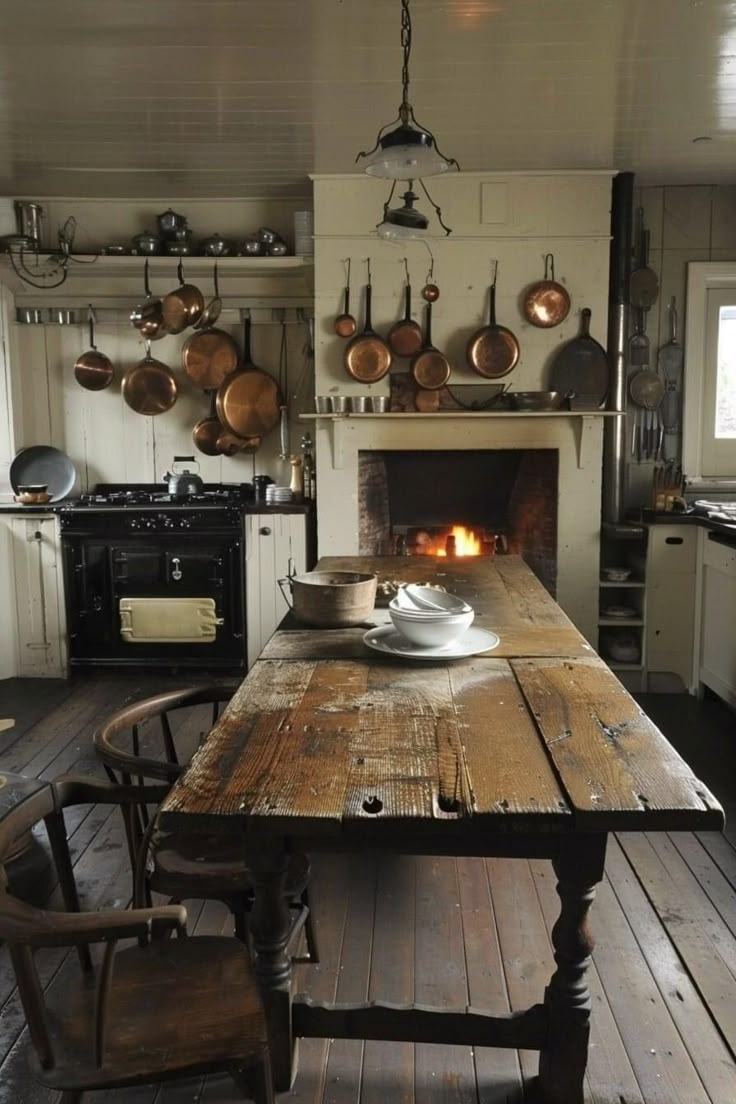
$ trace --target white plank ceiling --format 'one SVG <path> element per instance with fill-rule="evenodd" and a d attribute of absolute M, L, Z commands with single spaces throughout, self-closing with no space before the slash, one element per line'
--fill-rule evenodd
<path fill-rule="evenodd" d="M 400 97 L 399 0 L 0 0 L 0 191 L 9 195 L 144 196 L 243 196 L 304 194 L 307 173 L 352 171 L 356 151 L 371 147 L 378 127 L 394 118 Z M 412 100 L 419 119 L 435 131 L 443 149 L 469 171 L 612 168 L 635 171 L 640 183 L 736 183 L 736 2 L 732 0 L 413 0 Z"/>

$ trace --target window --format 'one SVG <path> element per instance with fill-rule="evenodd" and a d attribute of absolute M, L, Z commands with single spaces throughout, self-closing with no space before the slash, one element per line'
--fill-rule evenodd
<path fill-rule="evenodd" d="M 736 262 L 697 262 L 688 265 L 687 323 L 683 423 L 683 467 L 688 477 L 698 479 L 736 479 Z"/>

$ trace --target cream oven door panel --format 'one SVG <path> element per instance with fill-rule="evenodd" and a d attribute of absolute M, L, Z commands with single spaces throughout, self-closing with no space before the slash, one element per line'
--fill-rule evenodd
<path fill-rule="evenodd" d="M 212 598 L 136 598 L 119 599 L 120 635 L 126 643 L 137 644 L 163 643 L 170 644 L 192 644 L 215 643 L 218 628 L 225 620 L 217 617 L 215 603 Z"/>

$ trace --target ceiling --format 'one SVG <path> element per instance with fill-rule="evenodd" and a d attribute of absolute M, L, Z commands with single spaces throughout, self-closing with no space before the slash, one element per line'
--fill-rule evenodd
<path fill-rule="evenodd" d="M 0 0 L 0 191 L 14 196 L 244 196 L 304 194 L 308 172 L 352 172 L 356 151 L 372 147 L 378 126 L 394 119 L 400 98 L 400 0 L 63 0 Z M 638 183 L 736 183 L 736 0 L 413 0 L 412 100 L 418 119 L 435 131 L 442 149 L 469 171 L 616 168 L 636 172 Z"/>

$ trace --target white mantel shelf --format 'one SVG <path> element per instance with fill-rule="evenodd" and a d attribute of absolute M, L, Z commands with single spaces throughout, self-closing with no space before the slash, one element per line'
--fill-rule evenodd
<path fill-rule="evenodd" d="M 622 411 L 594 410 L 584 411 L 471 411 L 460 410 L 439 412 L 405 412 L 325 414 L 312 413 L 299 415 L 299 420 L 326 422 L 330 424 L 332 439 L 332 467 L 339 470 L 344 464 L 344 424 L 351 420 L 357 421 L 374 420 L 436 420 L 447 421 L 451 419 L 493 419 L 562 418 L 576 420 L 577 467 L 582 468 L 585 462 L 586 444 L 595 419 L 610 417 L 620 417 L 626 414 Z"/>

